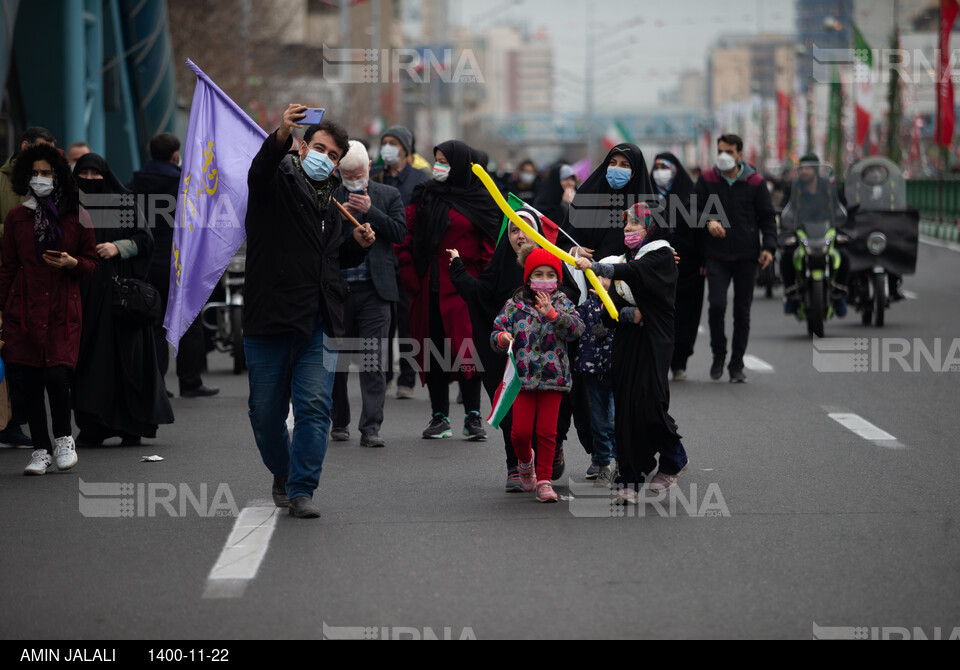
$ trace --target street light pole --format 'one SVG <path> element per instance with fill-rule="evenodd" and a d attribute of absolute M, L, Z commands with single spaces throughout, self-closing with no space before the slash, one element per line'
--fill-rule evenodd
<path fill-rule="evenodd" d="M 593 25 L 590 20 L 591 9 L 588 5 L 587 12 L 586 35 L 586 60 L 587 64 L 585 78 L 585 108 L 587 157 L 589 165 L 593 167 L 594 149 L 594 134 L 593 130 L 594 120 L 594 104 L 595 70 Z"/>

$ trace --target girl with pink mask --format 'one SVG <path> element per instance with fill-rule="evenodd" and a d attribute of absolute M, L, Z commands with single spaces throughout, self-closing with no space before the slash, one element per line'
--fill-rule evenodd
<path fill-rule="evenodd" d="M 583 335 L 584 326 L 576 311 L 576 307 L 558 287 L 562 274 L 561 260 L 540 247 L 525 247 L 520 254 L 524 269 L 524 284 L 504 306 L 494 322 L 491 343 L 495 351 L 506 352 L 512 343 L 518 373 L 522 381 L 522 388 L 512 407 L 512 443 L 518 459 L 518 471 L 522 488 L 528 492 L 536 490 L 536 499 L 541 502 L 557 502 L 557 496 L 550 483 L 556 446 L 558 416 L 563 393 L 571 391 L 572 380 L 567 344 Z M 533 456 L 532 441 L 535 426 L 537 431 L 536 464 Z"/>

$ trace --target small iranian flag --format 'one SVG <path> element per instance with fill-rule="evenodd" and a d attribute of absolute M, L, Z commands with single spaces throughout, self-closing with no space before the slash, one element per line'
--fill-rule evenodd
<path fill-rule="evenodd" d="M 534 212 L 540 221 L 540 232 L 551 244 L 555 244 L 560 230 L 557 224 L 530 205 L 514 194 L 508 192 L 507 201 L 508 205 L 516 212 L 525 207 Z M 510 218 L 504 215 L 501 228 L 497 241 L 498 245 L 503 234 L 508 230 Z"/>
<path fill-rule="evenodd" d="M 609 151 L 619 144 L 632 142 L 630 136 L 623 125 L 619 120 L 615 120 L 608 128 L 604 135 L 603 140 L 605 149 Z"/>
<path fill-rule="evenodd" d="M 511 341 L 508 351 L 508 361 L 506 365 L 502 381 L 497 390 L 493 400 L 493 406 L 490 415 L 486 420 L 493 428 L 498 428 L 501 422 L 511 408 L 522 387 L 522 383 L 518 373 L 513 351 L 513 342 Z"/>
<path fill-rule="evenodd" d="M 873 64 L 872 51 L 859 29 L 854 25 L 855 49 L 856 115 L 856 146 L 863 146 L 868 136 L 869 132 L 873 102 L 872 69 Z"/>

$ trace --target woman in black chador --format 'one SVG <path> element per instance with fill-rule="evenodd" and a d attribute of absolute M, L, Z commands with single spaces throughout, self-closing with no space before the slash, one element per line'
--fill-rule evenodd
<path fill-rule="evenodd" d="M 96 445 L 111 437 L 120 437 L 124 445 L 139 445 L 141 437 L 155 438 L 158 425 L 173 423 L 173 413 L 158 370 L 152 324 L 115 318 L 113 300 L 116 287 L 114 277 L 146 280 L 154 244 L 154 240 L 129 192 L 119 182 L 104 159 L 91 152 L 81 157 L 73 168 L 84 202 L 84 195 L 92 201 L 87 211 L 92 219 L 100 262 L 96 274 L 81 283 L 83 326 L 73 397 L 76 423 L 80 429 L 78 444 Z M 116 202 L 105 202 L 105 195 L 116 196 Z"/>

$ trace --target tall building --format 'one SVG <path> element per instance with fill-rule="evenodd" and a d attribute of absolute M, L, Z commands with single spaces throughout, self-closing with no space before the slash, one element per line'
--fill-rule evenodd
<path fill-rule="evenodd" d="M 802 92 L 806 93 L 809 89 L 813 76 L 814 48 L 823 49 L 847 49 L 853 47 L 853 8 L 854 0 L 796 0 L 796 29 L 798 42 L 805 48 L 806 55 L 798 61 L 797 72 Z"/>
<path fill-rule="evenodd" d="M 483 114 L 499 116 L 518 113 L 531 114 L 551 114 L 553 110 L 553 49 L 547 34 L 541 32 L 527 33 L 518 28 L 509 26 L 496 26 L 488 29 L 478 41 L 482 54 L 480 66 L 484 76 L 486 93 L 478 111 Z"/>
<path fill-rule="evenodd" d="M 713 110 L 727 103 L 747 103 L 754 95 L 763 99 L 775 99 L 778 91 L 788 93 L 792 91 L 797 59 L 797 46 L 793 37 L 778 35 L 749 35 L 745 36 L 722 36 L 708 53 L 708 99 Z"/>

